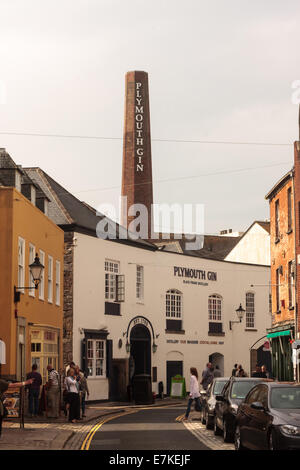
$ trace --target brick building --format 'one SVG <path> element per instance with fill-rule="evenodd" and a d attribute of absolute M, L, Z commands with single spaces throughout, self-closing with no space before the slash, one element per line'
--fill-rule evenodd
<path fill-rule="evenodd" d="M 299 364 L 297 364 L 297 351 L 294 347 L 299 339 L 298 302 L 300 291 L 299 279 L 300 275 L 299 266 L 300 241 L 299 237 L 300 193 L 300 165 L 299 142 L 295 142 L 294 146 L 295 156 L 295 164 L 293 169 L 283 176 L 269 192 L 266 196 L 270 204 L 270 234 L 271 268 L 272 316 L 272 327 L 268 332 L 267 338 L 271 340 L 273 371 L 274 376 L 280 380 L 292 380 L 299 377 Z"/>

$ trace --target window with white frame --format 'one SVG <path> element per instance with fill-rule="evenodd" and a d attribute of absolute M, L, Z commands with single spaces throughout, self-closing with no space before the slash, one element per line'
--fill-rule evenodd
<path fill-rule="evenodd" d="M 96 339 L 87 339 L 87 363 L 88 373 L 89 377 L 104 377 L 106 373 L 105 368 L 105 341 Z"/>
<path fill-rule="evenodd" d="M 173 290 L 168 290 L 166 294 L 166 317 L 170 319 L 181 319 L 182 315 L 182 294 L 179 290 L 171 289 Z"/>
<path fill-rule="evenodd" d="M 56 270 L 55 287 L 55 291 L 56 305 L 60 306 L 60 262 L 58 261 L 56 261 Z"/>
<path fill-rule="evenodd" d="M 35 284 L 29 267 L 29 287 L 32 287 L 32 289 L 29 289 L 29 295 L 33 297 L 35 296 Z M 30 243 L 29 246 L 29 265 L 33 263 L 35 258 L 35 246 Z"/>
<path fill-rule="evenodd" d="M 136 297 L 138 301 L 142 301 L 144 297 L 144 267 L 140 265 L 137 265 L 136 268 Z"/>
<path fill-rule="evenodd" d="M 44 291 L 45 287 L 44 278 L 44 270 L 42 270 L 41 279 L 39 283 L 39 298 L 40 300 L 44 300 Z M 40 250 L 39 253 L 40 261 L 43 266 L 45 266 L 45 255 L 44 251 Z"/>
<path fill-rule="evenodd" d="M 254 293 L 250 292 L 246 293 L 246 328 L 254 328 L 255 326 L 255 297 Z"/>
<path fill-rule="evenodd" d="M 23 238 L 19 237 L 18 242 L 18 287 L 24 287 L 25 283 L 25 241 Z M 20 289 L 20 291 L 24 293 L 24 289 Z"/>
<path fill-rule="evenodd" d="M 48 302 L 52 303 L 53 299 L 53 258 L 50 256 L 48 256 Z"/>
<path fill-rule="evenodd" d="M 209 321 L 212 322 L 221 322 L 222 320 L 222 298 L 220 295 L 214 294 L 215 295 L 210 295 L 208 299 L 208 305 Z"/>
<path fill-rule="evenodd" d="M 119 262 L 115 261 L 106 260 L 105 263 L 105 299 L 108 301 L 116 301 L 117 295 L 117 276 L 119 273 Z"/>

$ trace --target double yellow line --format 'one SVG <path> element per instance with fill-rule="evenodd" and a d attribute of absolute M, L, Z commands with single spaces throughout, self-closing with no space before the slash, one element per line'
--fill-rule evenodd
<path fill-rule="evenodd" d="M 88 433 L 81 446 L 80 450 L 89 450 L 91 442 L 95 434 L 102 426 L 104 424 L 114 419 L 131 414 L 144 410 L 156 408 L 155 409 L 167 408 L 164 406 L 160 406 L 162 407 L 145 407 L 132 410 L 132 409 L 103 419 L 97 423 L 92 428 Z M 184 414 L 177 417 L 175 421 L 181 421 L 184 416 Z M 178 406 L 174 404 L 169 406 Z"/>
<path fill-rule="evenodd" d="M 123 412 L 116 415 L 111 416 L 102 420 L 95 425 L 89 432 L 83 442 L 80 450 L 89 450 L 90 445 L 93 438 L 95 434 L 102 426 L 104 424 L 112 420 L 122 416 L 125 416 L 134 412 L 136 411 L 129 411 L 127 412 Z"/>

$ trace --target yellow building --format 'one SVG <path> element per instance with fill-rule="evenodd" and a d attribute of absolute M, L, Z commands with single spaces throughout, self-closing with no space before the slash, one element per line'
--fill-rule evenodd
<path fill-rule="evenodd" d="M 6 364 L 2 364 L 1 369 L 2 376 L 11 379 L 23 380 L 33 363 L 37 364 L 45 382 L 47 379 L 46 364 L 51 363 L 57 370 L 62 366 L 63 291 L 64 243 L 64 232 L 45 215 L 42 210 L 36 207 L 36 194 L 30 199 L 17 190 L 14 183 L 8 186 L 0 186 L 0 337 L 6 346 Z M 44 267 L 42 278 L 37 289 L 17 289 L 20 293 L 18 302 L 15 293 L 15 288 L 30 287 L 35 285 L 30 275 L 29 266 L 34 260 L 36 253 Z M 19 178 L 17 166 L 13 170 L 16 180 Z M 32 186 L 31 195 L 37 189 Z"/>

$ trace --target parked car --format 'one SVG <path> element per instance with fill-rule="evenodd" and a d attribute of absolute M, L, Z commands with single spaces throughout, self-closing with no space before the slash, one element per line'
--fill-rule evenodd
<path fill-rule="evenodd" d="M 222 394 L 216 396 L 216 400 L 214 420 L 214 435 L 220 435 L 223 433 L 224 442 L 232 442 L 234 439 L 236 420 L 237 411 L 239 406 L 243 401 L 250 390 L 259 382 L 265 381 L 268 379 L 258 378 L 249 378 L 231 377 L 229 381 L 224 388 Z"/>
<path fill-rule="evenodd" d="M 219 378 L 215 378 L 206 391 L 200 391 L 202 405 L 201 418 L 201 422 L 206 425 L 207 430 L 213 428 L 216 399 L 216 395 L 220 395 L 224 387 L 231 378 L 221 377 Z"/>
<path fill-rule="evenodd" d="M 245 448 L 260 450 L 272 449 L 285 450 L 300 450 L 300 384 L 284 382 L 258 383 L 248 394 L 244 402 L 239 408 L 236 421 L 235 440 L 235 446 L 236 450 L 241 450 Z"/>

